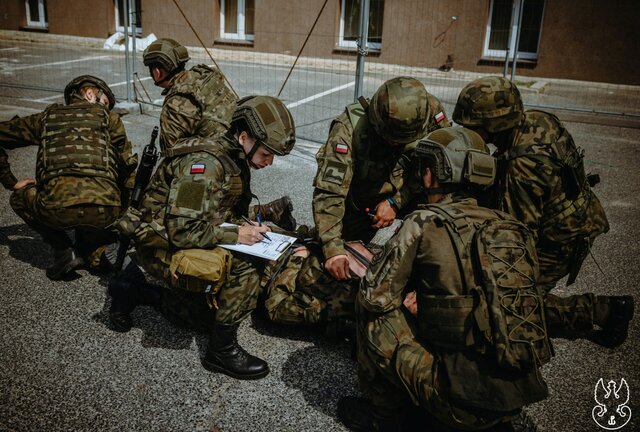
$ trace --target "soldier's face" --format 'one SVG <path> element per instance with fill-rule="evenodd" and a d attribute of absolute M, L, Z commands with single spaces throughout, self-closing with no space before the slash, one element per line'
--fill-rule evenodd
<path fill-rule="evenodd" d="M 243 130 L 238 137 L 239 142 L 242 146 L 246 154 L 249 154 L 255 145 L 259 145 L 259 146 L 252 156 L 249 165 L 255 169 L 261 169 L 271 165 L 273 162 L 274 154 L 267 149 L 267 148 L 256 143 L 256 139 L 252 137 Z"/>

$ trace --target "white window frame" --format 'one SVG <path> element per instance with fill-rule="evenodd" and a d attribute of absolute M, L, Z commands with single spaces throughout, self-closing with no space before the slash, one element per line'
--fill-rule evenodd
<path fill-rule="evenodd" d="M 38 4 L 39 17 L 39 21 L 32 21 L 30 14 L 29 0 L 25 0 L 26 18 L 28 27 L 48 28 L 48 22 L 44 20 L 46 15 L 45 12 L 45 0 L 37 0 Z"/>
<path fill-rule="evenodd" d="M 116 27 L 116 31 L 123 32 L 123 34 L 125 30 L 124 27 L 124 23 L 120 23 L 119 12 L 118 0 L 114 0 L 115 20 Z M 140 27 L 136 27 L 136 33 L 138 34 L 142 34 L 142 28 Z M 123 0 L 124 2 L 128 2 L 130 0 Z M 140 13 L 140 11 L 136 10 L 137 13 Z M 134 1 L 136 0 L 131 0 Z"/>
<path fill-rule="evenodd" d="M 345 27 L 344 18 L 346 8 L 345 5 L 346 0 L 341 0 L 341 8 L 340 21 L 339 38 L 338 43 L 339 47 L 352 48 L 357 48 L 357 41 L 344 40 L 344 31 Z M 381 50 L 382 46 L 382 43 L 374 42 L 367 42 L 367 48 L 375 50 Z"/>
<path fill-rule="evenodd" d="M 511 29 L 509 39 L 509 59 L 513 58 L 513 54 L 516 48 L 516 37 L 518 30 L 518 19 L 521 7 L 525 0 L 514 0 L 512 9 L 511 20 Z M 507 53 L 506 50 L 489 49 L 489 45 L 491 34 L 491 25 L 493 14 L 495 0 L 491 0 L 487 29 L 485 37 L 483 56 L 486 57 L 492 57 L 504 59 Z M 538 44 L 535 52 L 518 51 L 517 55 L 518 59 L 533 60 L 537 60 L 539 53 L 540 36 L 542 31 L 544 15 L 544 10 L 546 6 L 546 1 L 544 1 L 543 6 L 542 17 L 538 31 Z"/>
<path fill-rule="evenodd" d="M 220 0 L 220 34 L 222 39 L 254 41 L 256 35 L 245 34 L 246 23 L 245 18 L 245 0 L 237 0 L 238 4 L 237 27 L 237 33 L 229 33 L 225 32 L 225 0 Z"/>

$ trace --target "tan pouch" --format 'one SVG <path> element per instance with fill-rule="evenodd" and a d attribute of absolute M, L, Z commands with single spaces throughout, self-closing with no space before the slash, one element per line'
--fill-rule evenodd
<path fill-rule="evenodd" d="M 351 241 L 345 243 L 344 247 L 349 263 L 349 267 L 352 277 L 362 278 L 364 277 L 373 257 L 373 253 L 360 241 Z"/>
<path fill-rule="evenodd" d="M 217 307 L 215 300 L 215 296 L 222 286 L 227 280 L 231 271 L 232 255 L 228 250 L 218 247 L 211 249 L 184 249 L 176 251 L 171 258 L 170 270 L 172 283 L 172 286 L 189 291 L 207 294 L 210 301 L 210 306 Z"/>

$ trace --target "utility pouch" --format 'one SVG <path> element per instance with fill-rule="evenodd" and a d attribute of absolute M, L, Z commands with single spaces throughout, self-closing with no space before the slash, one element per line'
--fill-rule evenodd
<path fill-rule="evenodd" d="M 228 250 L 218 247 L 211 249 L 185 249 L 179 250 L 172 254 L 170 268 L 172 286 L 181 289 L 192 292 L 203 293 L 208 294 L 210 306 L 217 308 L 215 300 L 215 296 L 229 277 L 231 271 L 232 255 Z"/>

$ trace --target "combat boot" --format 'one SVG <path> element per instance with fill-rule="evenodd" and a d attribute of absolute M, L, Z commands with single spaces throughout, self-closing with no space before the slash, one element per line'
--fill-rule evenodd
<path fill-rule="evenodd" d="M 237 342 L 237 336 L 238 324 L 225 324 L 216 322 L 210 335 L 207 351 L 205 356 L 202 360 L 203 367 L 212 372 L 220 372 L 237 379 L 246 380 L 258 379 L 266 376 L 269 372 L 269 368 L 266 362 L 246 352 Z"/>
<path fill-rule="evenodd" d="M 69 248 L 54 250 L 53 254 L 54 260 L 54 264 L 46 270 L 47 277 L 52 280 L 59 280 L 69 273 L 85 265 L 84 259 L 80 256 L 77 253 L 73 248 L 69 247 Z"/>
<path fill-rule="evenodd" d="M 131 312 L 139 305 L 143 305 L 155 307 L 159 307 L 161 302 L 161 287 L 147 283 L 143 273 L 133 261 L 125 269 L 125 270 L 110 280 L 108 290 L 112 300 L 109 315 L 110 321 L 115 331 L 122 332 L 127 332 L 132 328 Z"/>
<path fill-rule="evenodd" d="M 609 299 L 609 305 L 610 309 L 608 318 L 602 326 L 602 330 L 593 334 L 592 341 L 605 347 L 611 348 L 615 348 L 619 346 L 627 339 L 628 333 L 629 323 L 633 316 L 634 312 L 634 300 L 632 296 L 611 296 Z"/>
<path fill-rule="evenodd" d="M 256 215 L 259 213 L 263 221 L 271 221 L 281 228 L 288 231 L 294 231 L 296 228 L 296 221 L 292 214 L 293 208 L 291 200 L 288 196 L 284 196 L 281 198 L 260 206 L 256 205 L 253 209 Z"/>
<path fill-rule="evenodd" d="M 373 431 L 386 432 L 395 431 L 399 432 L 403 430 L 401 422 L 388 420 L 386 421 L 378 420 L 374 420 L 373 413 L 373 406 L 370 400 L 365 398 L 352 396 L 347 396 L 342 398 L 338 402 L 338 417 L 342 423 L 348 427 L 351 431 L 358 432 L 369 432 Z"/>

